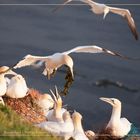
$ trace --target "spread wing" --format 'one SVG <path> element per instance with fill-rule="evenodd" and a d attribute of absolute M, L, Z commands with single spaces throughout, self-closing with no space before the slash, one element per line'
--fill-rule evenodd
<path fill-rule="evenodd" d="M 118 8 L 112 7 L 108 7 L 110 12 L 115 13 L 113 14 L 117 14 L 125 18 L 131 31 L 134 36 L 137 41 L 138 39 L 138 33 L 137 32 L 135 23 L 133 17 L 131 15 L 130 11 L 127 9 Z"/>
<path fill-rule="evenodd" d="M 27 55 L 23 58 L 24 59 L 20 61 L 13 67 L 14 69 L 23 67 L 33 65 L 38 61 L 41 61 L 42 63 L 48 60 L 48 57 L 35 56 L 31 55 Z M 40 62 L 40 64 L 41 64 L 41 63 Z"/>
<path fill-rule="evenodd" d="M 64 54 L 69 54 L 74 52 L 77 53 L 106 53 L 111 55 L 120 57 L 125 59 L 129 59 L 136 60 L 134 58 L 130 58 L 126 56 L 124 56 L 116 52 L 108 50 L 108 49 L 103 48 L 93 45 L 89 46 L 79 46 L 68 51 L 64 52 Z"/>

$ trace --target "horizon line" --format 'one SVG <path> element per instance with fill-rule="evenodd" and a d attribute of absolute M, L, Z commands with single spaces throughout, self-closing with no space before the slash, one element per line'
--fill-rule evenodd
<path fill-rule="evenodd" d="M 41 6 L 60 6 L 64 4 L 41 4 L 37 3 L 39 4 L 0 4 L 0 6 L 36 6 L 40 5 Z M 121 3 L 123 4 L 120 3 L 116 4 L 118 3 L 115 4 L 107 3 L 104 5 L 114 5 L 127 6 L 140 6 L 140 4 L 135 3 L 137 4 L 128 3 L 130 4 Z M 88 4 L 67 4 L 64 6 L 81 6 L 86 5 Z"/>

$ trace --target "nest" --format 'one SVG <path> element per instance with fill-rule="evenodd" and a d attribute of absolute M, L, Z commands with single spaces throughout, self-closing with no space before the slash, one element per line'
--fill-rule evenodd
<path fill-rule="evenodd" d="M 38 123 L 46 121 L 46 117 L 43 114 L 43 112 L 41 108 L 35 103 L 35 99 L 33 95 L 34 95 L 35 92 L 39 93 L 39 91 L 33 89 L 29 89 L 28 93 L 26 94 L 28 95 L 23 98 L 19 98 L 19 99 L 12 98 L 5 96 L 4 95 L 3 99 L 6 105 L 10 107 L 13 110 L 20 116 L 25 120 L 29 122 L 35 124 L 33 123 Z"/>

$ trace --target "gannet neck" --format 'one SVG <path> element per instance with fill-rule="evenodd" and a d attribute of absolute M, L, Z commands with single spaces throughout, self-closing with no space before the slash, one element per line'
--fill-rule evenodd
<path fill-rule="evenodd" d="M 66 110 L 63 114 L 63 118 L 64 122 L 72 122 L 72 120 L 69 112 L 67 111 Z"/>
<path fill-rule="evenodd" d="M 115 122 L 115 124 L 120 121 L 121 115 L 121 105 L 119 105 L 114 107 L 113 106 L 110 122 L 109 120 L 109 124 L 114 124 Z"/>
<path fill-rule="evenodd" d="M 54 116 L 57 118 L 62 118 L 62 114 L 61 111 L 62 107 L 62 103 L 57 103 L 59 104 L 56 104 L 54 111 Z"/>
<path fill-rule="evenodd" d="M 73 120 L 74 127 L 74 131 L 76 131 L 83 132 L 84 134 L 84 132 L 81 121 L 80 119 L 75 119 L 77 120 Z"/>

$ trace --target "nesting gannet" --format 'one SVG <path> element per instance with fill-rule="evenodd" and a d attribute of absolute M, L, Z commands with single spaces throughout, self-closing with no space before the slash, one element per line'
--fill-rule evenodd
<path fill-rule="evenodd" d="M 27 88 L 26 82 L 22 75 L 18 75 L 20 74 L 16 75 L 15 76 L 11 78 L 10 83 L 8 85 L 6 95 L 12 98 L 22 98 L 26 96 L 28 91 L 28 86 Z"/>
<path fill-rule="evenodd" d="M 29 54 L 25 56 L 23 60 L 19 61 L 14 67 L 14 69 L 23 67 L 27 66 L 32 65 L 39 61 L 42 61 L 42 65 L 44 61 L 45 65 L 45 68 L 43 72 L 43 74 L 48 76 L 49 79 L 50 77 L 54 72 L 55 71 L 60 67 L 63 65 L 67 65 L 69 67 L 71 74 L 71 75 L 74 79 L 73 68 L 73 61 L 71 57 L 70 58 L 69 54 L 74 52 L 77 53 L 105 53 L 115 56 L 117 56 L 128 59 L 130 58 L 123 56 L 119 54 L 103 48 L 97 46 L 91 45 L 87 46 L 79 46 L 70 50 L 69 50 L 65 52 L 60 53 L 56 53 L 52 55 L 48 56 L 34 56 Z"/>
<path fill-rule="evenodd" d="M 46 114 L 49 110 L 49 109 L 53 108 L 54 104 L 54 102 L 52 98 L 49 94 L 43 94 L 43 95 L 39 97 L 36 101 L 36 102 L 43 110 L 44 114 Z"/>
<path fill-rule="evenodd" d="M 46 93 L 43 94 L 36 90 L 32 89 L 31 88 L 29 92 L 32 97 L 37 105 L 40 107 L 41 107 L 41 108 L 44 113 L 44 116 L 52 107 L 53 109 L 54 103 L 54 101 L 50 95 Z"/>
<path fill-rule="evenodd" d="M 127 9 L 113 7 L 107 6 L 108 5 L 98 3 L 91 0 L 78 0 L 81 1 L 89 5 L 90 7 L 91 5 L 91 11 L 96 14 L 104 14 L 104 20 L 106 16 L 109 12 L 122 16 L 123 17 L 124 17 L 127 22 L 130 29 L 136 40 L 138 40 L 138 34 L 137 32 L 135 23 L 133 17 L 131 15 L 130 11 Z M 66 0 L 63 4 L 63 6 L 67 4 L 72 1 L 78 1 L 76 0 Z M 61 7 L 57 7 L 54 11 L 55 11 L 59 8 Z"/>
<path fill-rule="evenodd" d="M 58 92 L 56 85 L 55 87 L 55 93 L 51 90 L 50 90 L 53 96 L 54 100 L 54 109 L 48 111 L 46 115 L 45 115 L 48 121 L 50 121 L 61 122 L 59 121 L 63 122 L 63 117 L 62 119 L 63 113 L 67 110 L 63 108 L 62 107 L 62 99 Z"/>
<path fill-rule="evenodd" d="M 112 108 L 112 113 L 111 118 L 109 122 L 106 127 L 106 129 L 110 131 L 111 132 L 109 132 L 111 136 L 113 136 L 121 138 L 127 135 L 131 129 L 131 123 L 125 118 L 121 118 L 121 103 L 118 99 L 114 98 L 106 98 L 103 97 L 99 98 L 103 101 L 104 101 L 112 105 L 113 109 Z"/>
<path fill-rule="evenodd" d="M 72 115 L 73 124 L 74 126 L 74 130 L 72 136 L 73 139 L 76 140 L 88 140 L 87 136 L 85 135 L 82 125 L 82 121 L 81 123 L 82 119 L 82 115 L 79 113 L 75 111 Z"/>
<path fill-rule="evenodd" d="M 8 69 L 10 68 L 6 66 L 2 66 L 1 68 L 0 66 L 0 96 L 1 96 L 5 95 L 7 88 L 7 81 L 5 77 L 5 75 L 16 75 L 18 74 L 13 71 Z"/>
<path fill-rule="evenodd" d="M 57 136 L 61 136 L 64 137 L 65 140 L 68 140 L 71 136 L 74 129 L 73 123 L 69 112 L 68 111 L 65 111 L 64 115 L 63 113 L 63 122 L 59 121 L 61 122 L 57 122 L 49 121 L 43 122 L 39 124 L 35 125 L 46 130 L 53 135 Z"/>

